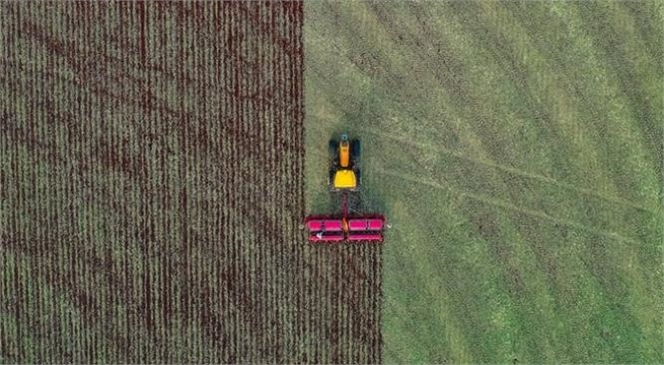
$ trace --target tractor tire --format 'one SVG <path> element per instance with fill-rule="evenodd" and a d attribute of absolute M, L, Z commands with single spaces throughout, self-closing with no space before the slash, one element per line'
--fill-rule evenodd
<path fill-rule="evenodd" d="M 334 182 L 335 170 L 336 169 L 330 169 L 329 174 L 328 185 L 331 186 L 332 186 Z"/>
<path fill-rule="evenodd" d="M 330 139 L 328 145 L 328 150 L 331 156 L 335 156 L 337 154 L 337 150 L 340 142 L 334 139 Z"/>
<path fill-rule="evenodd" d="M 359 159 L 361 154 L 361 145 L 359 140 L 355 139 L 351 141 L 351 152 L 354 159 Z"/>
<path fill-rule="evenodd" d="M 359 188 L 362 184 L 362 180 L 361 173 L 360 169 L 356 169 L 355 172 L 356 177 L 357 181 L 357 185 Z"/>

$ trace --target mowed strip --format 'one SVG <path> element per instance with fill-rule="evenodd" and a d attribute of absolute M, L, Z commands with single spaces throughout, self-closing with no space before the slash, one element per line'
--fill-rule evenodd
<path fill-rule="evenodd" d="M 4 3 L 0 9 L 2 84 L 0 139 L 0 232 L 2 265 L 0 328 L 1 357 L 8 362 L 219 363 L 380 362 L 379 314 L 376 298 L 380 293 L 380 257 L 366 248 L 324 251 L 307 246 L 298 225 L 304 214 L 303 176 L 302 27 L 303 3 L 117 3 Z"/>

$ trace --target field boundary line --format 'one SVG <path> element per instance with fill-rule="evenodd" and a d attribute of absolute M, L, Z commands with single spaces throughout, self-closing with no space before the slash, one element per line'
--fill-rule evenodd
<path fill-rule="evenodd" d="M 572 190 L 599 198 L 619 205 L 631 207 L 640 210 L 656 215 L 660 214 L 660 212 L 640 204 L 622 199 L 601 194 L 589 189 L 579 187 L 568 183 L 562 182 L 553 178 L 546 176 L 518 169 L 513 167 L 502 165 L 494 161 L 482 158 L 472 157 L 464 154 L 458 151 L 451 150 L 444 147 L 434 147 L 413 141 L 401 136 L 395 136 L 394 134 L 380 133 L 368 130 L 365 130 L 365 132 L 401 142 L 416 147 L 433 151 L 439 152 L 468 161 L 479 164 L 492 167 L 501 170 L 555 185 L 565 189 Z"/>
<path fill-rule="evenodd" d="M 525 208 L 503 201 L 494 199 L 481 195 L 467 192 L 454 188 L 442 185 L 437 182 L 414 178 L 405 176 L 401 174 L 377 168 L 374 171 L 381 174 L 400 178 L 412 182 L 418 183 L 443 190 L 449 191 L 463 197 L 467 197 L 473 200 L 505 209 L 515 211 L 559 224 L 579 229 L 618 240 L 636 244 L 642 244 L 642 242 L 626 237 L 620 235 L 620 234 L 599 229 L 580 224 L 564 219 L 551 216 L 541 211 Z"/>

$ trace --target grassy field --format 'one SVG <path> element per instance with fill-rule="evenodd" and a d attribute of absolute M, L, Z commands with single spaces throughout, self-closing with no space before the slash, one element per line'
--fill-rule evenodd
<path fill-rule="evenodd" d="M 384 361 L 391 363 L 663 363 L 664 357 L 662 230 L 663 45 L 662 2 L 416 2 L 307 2 L 304 25 L 305 59 L 306 198 L 308 211 L 323 209 L 328 138 L 344 130 L 363 139 L 364 197 L 371 208 L 384 209 L 392 225 L 382 252 Z"/>

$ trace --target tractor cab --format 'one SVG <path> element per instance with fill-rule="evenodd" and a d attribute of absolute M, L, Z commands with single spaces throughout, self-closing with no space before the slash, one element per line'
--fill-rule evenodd
<path fill-rule="evenodd" d="M 334 155 L 332 167 L 330 174 L 330 183 L 333 190 L 356 190 L 361 185 L 360 172 L 358 166 L 358 162 L 360 151 L 360 147 L 359 140 L 348 141 L 348 135 L 343 133 L 340 141 L 330 141 L 330 148 Z"/>
<path fill-rule="evenodd" d="M 339 169 L 334 173 L 333 186 L 334 190 L 347 189 L 357 189 L 357 181 L 356 176 L 354 171 L 350 169 Z"/>

